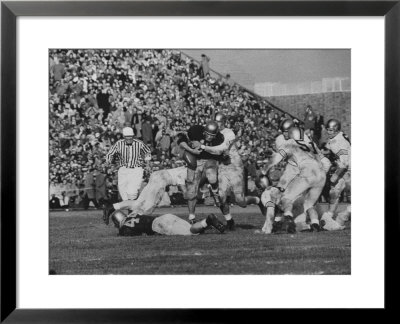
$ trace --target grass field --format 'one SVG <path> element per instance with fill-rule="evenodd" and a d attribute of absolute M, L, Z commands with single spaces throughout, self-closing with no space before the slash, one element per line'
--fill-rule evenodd
<path fill-rule="evenodd" d="M 50 213 L 50 253 L 49 268 L 55 270 L 57 274 L 351 274 L 351 229 L 335 232 L 258 235 L 254 234 L 255 230 L 261 228 L 264 220 L 255 206 L 244 209 L 236 208 L 232 210 L 237 226 L 236 231 L 220 234 L 212 229 L 201 235 L 195 236 L 162 236 L 118 237 L 116 228 L 111 225 L 107 226 L 102 223 L 102 210 L 74 211 L 59 211 Z M 172 213 L 185 218 L 187 214 L 187 207 L 161 208 L 154 214 Z M 199 207 L 197 213 L 199 219 L 211 212 L 218 214 L 215 207 Z"/>

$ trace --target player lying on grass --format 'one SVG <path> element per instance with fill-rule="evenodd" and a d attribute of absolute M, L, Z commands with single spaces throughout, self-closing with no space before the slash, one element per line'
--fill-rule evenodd
<path fill-rule="evenodd" d="M 203 233 L 208 228 L 215 228 L 219 233 L 223 233 L 225 228 L 223 224 L 218 219 L 214 214 L 210 214 L 204 219 L 191 225 L 189 222 L 184 220 L 173 214 L 167 214 L 159 216 L 139 215 L 132 215 L 126 216 L 121 210 L 117 210 L 110 216 L 115 226 L 119 231 L 119 235 L 124 236 L 129 236 L 152 235 L 158 234 L 163 235 L 181 235 L 185 236 L 192 235 L 197 235 Z"/>
<path fill-rule="evenodd" d="M 153 172 L 150 177 L 148 184 L 144 187 L 137 200 L 129 200 L 116 203 L 112 205 L 106 203 L 103 213 L 103 220 L 106 225 L 108 225 L 110 215 L 116 210 L 131 210 L 133 214 L 145 215 L 146 214 L 151 214 L 160 202 L 165 192 L 167 186 L 173 185 L 178 186 L 185 192 L 185 183 L 187 176 L 187 168 L 183 166 L 171 169 L 165 169 Z"/>

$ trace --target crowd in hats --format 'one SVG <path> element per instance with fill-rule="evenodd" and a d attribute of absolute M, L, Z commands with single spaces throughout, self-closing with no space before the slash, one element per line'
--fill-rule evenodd
<path fill-rule="evenodd" d="M 151 171 L 167 168 L 172 168 L 182 165 L 176 135 L 194 124 L 205 124 L 218 112 L 225 113 L 228 122 L 227 127 L 232 128 L 240 139 L 237 144 L 245 164 L 246 172 L 250 178 L 254 177 L 271 153 L 280 122 L 288 116 L 276 111 L 234 82 L 228 77 L 215 76 L 204 70 L 204 63 L 198 62 L 176 50 L 117 49 L 69 50 L 50 50 L 50 67 L 49 98 L 50 130 L 49 149 L 50 195 L 62 198 L 65 205 L 65 197 L 79 199 L 85 196 L 88 184 L 84 182 L 88 175 L 99 174 L 104 175 L 104 185 L 106 189 L 115 187 L 115 170 L 105 165 L 105 156 L 111 146 L 122 137 L 121 130 L 126 126 L 132 127 L 136 137 L 152 147 Z"/>

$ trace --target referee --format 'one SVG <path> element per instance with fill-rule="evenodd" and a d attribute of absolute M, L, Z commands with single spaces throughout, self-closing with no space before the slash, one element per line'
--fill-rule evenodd
<path fill-rule="evenodd" d="M 135 200 L 138 196 L 139 190 L 143 180 L 143 173 L 144 171 L 142 165 L 144 159 L 148 164 L 151 159 L 151 149 L 141 141 L 134 138 L 134 133 L 132 127 L 125 127 L 122 132 L 123 138 L 115 143 L 107 154 L 106 157 L 106 163 L 111 164 L 115 161 L 117 161 L 119 166 L 118 175 L 118 187 L 119 193 L 123 201 L 128 200 Z"/>

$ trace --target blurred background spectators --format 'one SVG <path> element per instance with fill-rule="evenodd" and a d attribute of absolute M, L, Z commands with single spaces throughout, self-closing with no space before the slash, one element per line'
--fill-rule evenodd
<path fill-rule="evenodd" d="M 212 119 L 216 112 L 223 112 L 227 117 L 227 126 L 242 138 L 236 144 L 245 163 L 246 173 L 250 181 L 254 180 L 263 163 L 271 155 L 280 122 L 289 116 L 275 109 L 259 97 L 236 84 L 229 76 L 211 75 L 209 65 L 211 59 L 204 55 L 200 63 L 176 50 L 135 50 L 113 49 L 100 50 L 59 49 L 50 51 L 49 112 L 50 116 L 49 161 L 51 206 L 66 208 L 71 205 L 87 207 L 88 201 L 92 201 L 95 207 L 104 199 L 116 199 L 116 169 L 105 166 L 105 155 L 113 144 L 121 138 L 122 127 L 130 126 L 134 129 L 136 137 L 142 140 L 152 148 L 151 171 L 180 166 L 183 162 L 180 157 L 181 152 L 176 143 L 176 136 L 178 132 L 187 130 L 192 124 L 203 124 Z M 176 188 L 170 188 L 169 197 L 175 204 L 180 194 Z"/>

